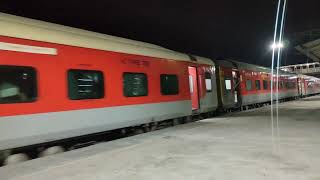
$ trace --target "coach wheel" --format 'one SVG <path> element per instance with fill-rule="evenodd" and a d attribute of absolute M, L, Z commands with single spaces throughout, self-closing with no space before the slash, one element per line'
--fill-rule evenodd
<path fill-rule="evenodd" d="M 59 146 L 52 146 L 54 147 L 50 147 L 46 149 L 39 154 L 39 157 L 44 157 L 60 153 L 64 152 L 65 150 L 63 147 Z"/>
<path fill-rule="evenodd" d="M 192 116 L 187 116 L 186 118 L 185 116 L 184 122 L 187 123 L 191 122 L 192 120 Z"/>
<path fill-rule="evenodd" d="M 154 131 L 157 130 L 158 126 L 158 122 L 153 122 L 151 123 L 150 124 L 150 131 Z"/>
<path fill-rule="evenodd" d="M 17 164 L 21 162 L 23 162 L 29 160 L 29 159 L 28 155 L 27 155 L 23 153 L 18 153 L 20 154 L 16 154 L 10 155 L 5 159 L 4 164 L 5 165 Z"/>
<path fill-rule="evenodd" d="M 142 128 L 136 128 L 134 131 L 135 136 L 136 135 L 145 133 L 144 132 Z"/>
<path fill-rule="evenodd" d="M 145 133 L 148 132 L 152 131 L 151 130 L 151 128 L 148 124 L 148 126 L 144 126 L 143 129 Z"/>
<path fill-rule="evenodd" d="M 206 119 L 207 117 L 207 119 L 212 117 L 213 116 L 213 112 L 208 112 L 207 115 Z"/>
<path fill-rule="evenodd" d="M 123 136 L 127 134 L 127 132 L 126 128 L 124 128 L 120 130 L 120 134 Z"/>
<path fill-rule="evenodd" d="M 179 125 L 181 123 L 179 118 L 176 118 L 172 120 L 173 127 L 174 126 Z"/>

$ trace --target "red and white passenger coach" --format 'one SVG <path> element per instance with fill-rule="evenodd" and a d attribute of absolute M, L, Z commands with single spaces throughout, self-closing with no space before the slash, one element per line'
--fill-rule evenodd
<path fill-rule="evenodd" d="M 174 124 L 189 121 L 193 115 L 209 116 L 216 111 L 225 111 L 254 107 L 271 102 L 271 87 L 277 87 L 276 77 L 271 75 L 271 70 L 267 68 L 231 60 L 220 60 L 214 61 L 207 58 L 180 53 L 155 45 L 44 22 L 0 13 L 0 159 L 4 160 L 5 164 L 27 159 L 27 155 L 40 156 L 57 152 L 63 143 L 74 138 L 106 132 L 113 130 L 130 131 L 138 129 L 154 129 L 160 123 L 169 121 Z M 320 80 L 314 77 L 298 75 L 281 71 L 278 82 L 280 99 L 288 99 L 320 93 Z M 276 83 L 271 85 L 271 79 Z"/>
<path fill-rule="evenodd" d="M 205 113 L 214 111 L 217 107 L 217 95 L 215 89 L 214 63 L 209 59 L 196 56 L 191 56 L 166 49 L 155 45 L 106 35 L 5 14 L 0 14 L 0 151 L 11 153 L 13 149 L 39 144 L 116 129 L 155 123 L 164 120 L 189 117 L 194 113 Z"/>

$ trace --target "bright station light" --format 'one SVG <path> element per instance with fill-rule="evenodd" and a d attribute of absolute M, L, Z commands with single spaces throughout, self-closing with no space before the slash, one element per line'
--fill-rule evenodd
<path fill-rule="evenodd" d="M 273 49 L 280 49 L 284 47 L 284 45 L 281 41 L 280 43 L 274 43 L 270 46 L 272 50 Z"/>

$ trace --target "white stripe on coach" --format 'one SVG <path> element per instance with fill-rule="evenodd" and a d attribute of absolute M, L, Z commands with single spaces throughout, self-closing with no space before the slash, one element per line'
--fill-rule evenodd
<path fill-rule="evenodd" d="M 56 55 L 58 54 L 57 49 L 53 48 L 41 47 L 37 46 L 33 46 L 17 44 L 10 43 L 0 42 L 0 50 L 14 51 L 19 52 L 31 53 L 40 54 L 52 55 Z"/>

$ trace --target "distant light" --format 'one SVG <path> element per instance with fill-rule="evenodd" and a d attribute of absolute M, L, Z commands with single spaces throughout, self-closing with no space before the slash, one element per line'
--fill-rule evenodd
<path fill-rule="evenodd" d="M 278 44 L 278 48 L 283 48 L 284 46 L 285 45 L 281 42 L 279 43 Z"/>
<path fill-rule="evenodd" d="M 280 49 L 284 47 L 284 45 L 281 41 L 280 43 L 274 43 L 269 47 L 272 49 Z"/>
<path fill-rule="evenodd" d="M 277 48 L 277 44 L 275 43 L 274 43 L 269 47 L 272 49 L 276 49 Z"/>

